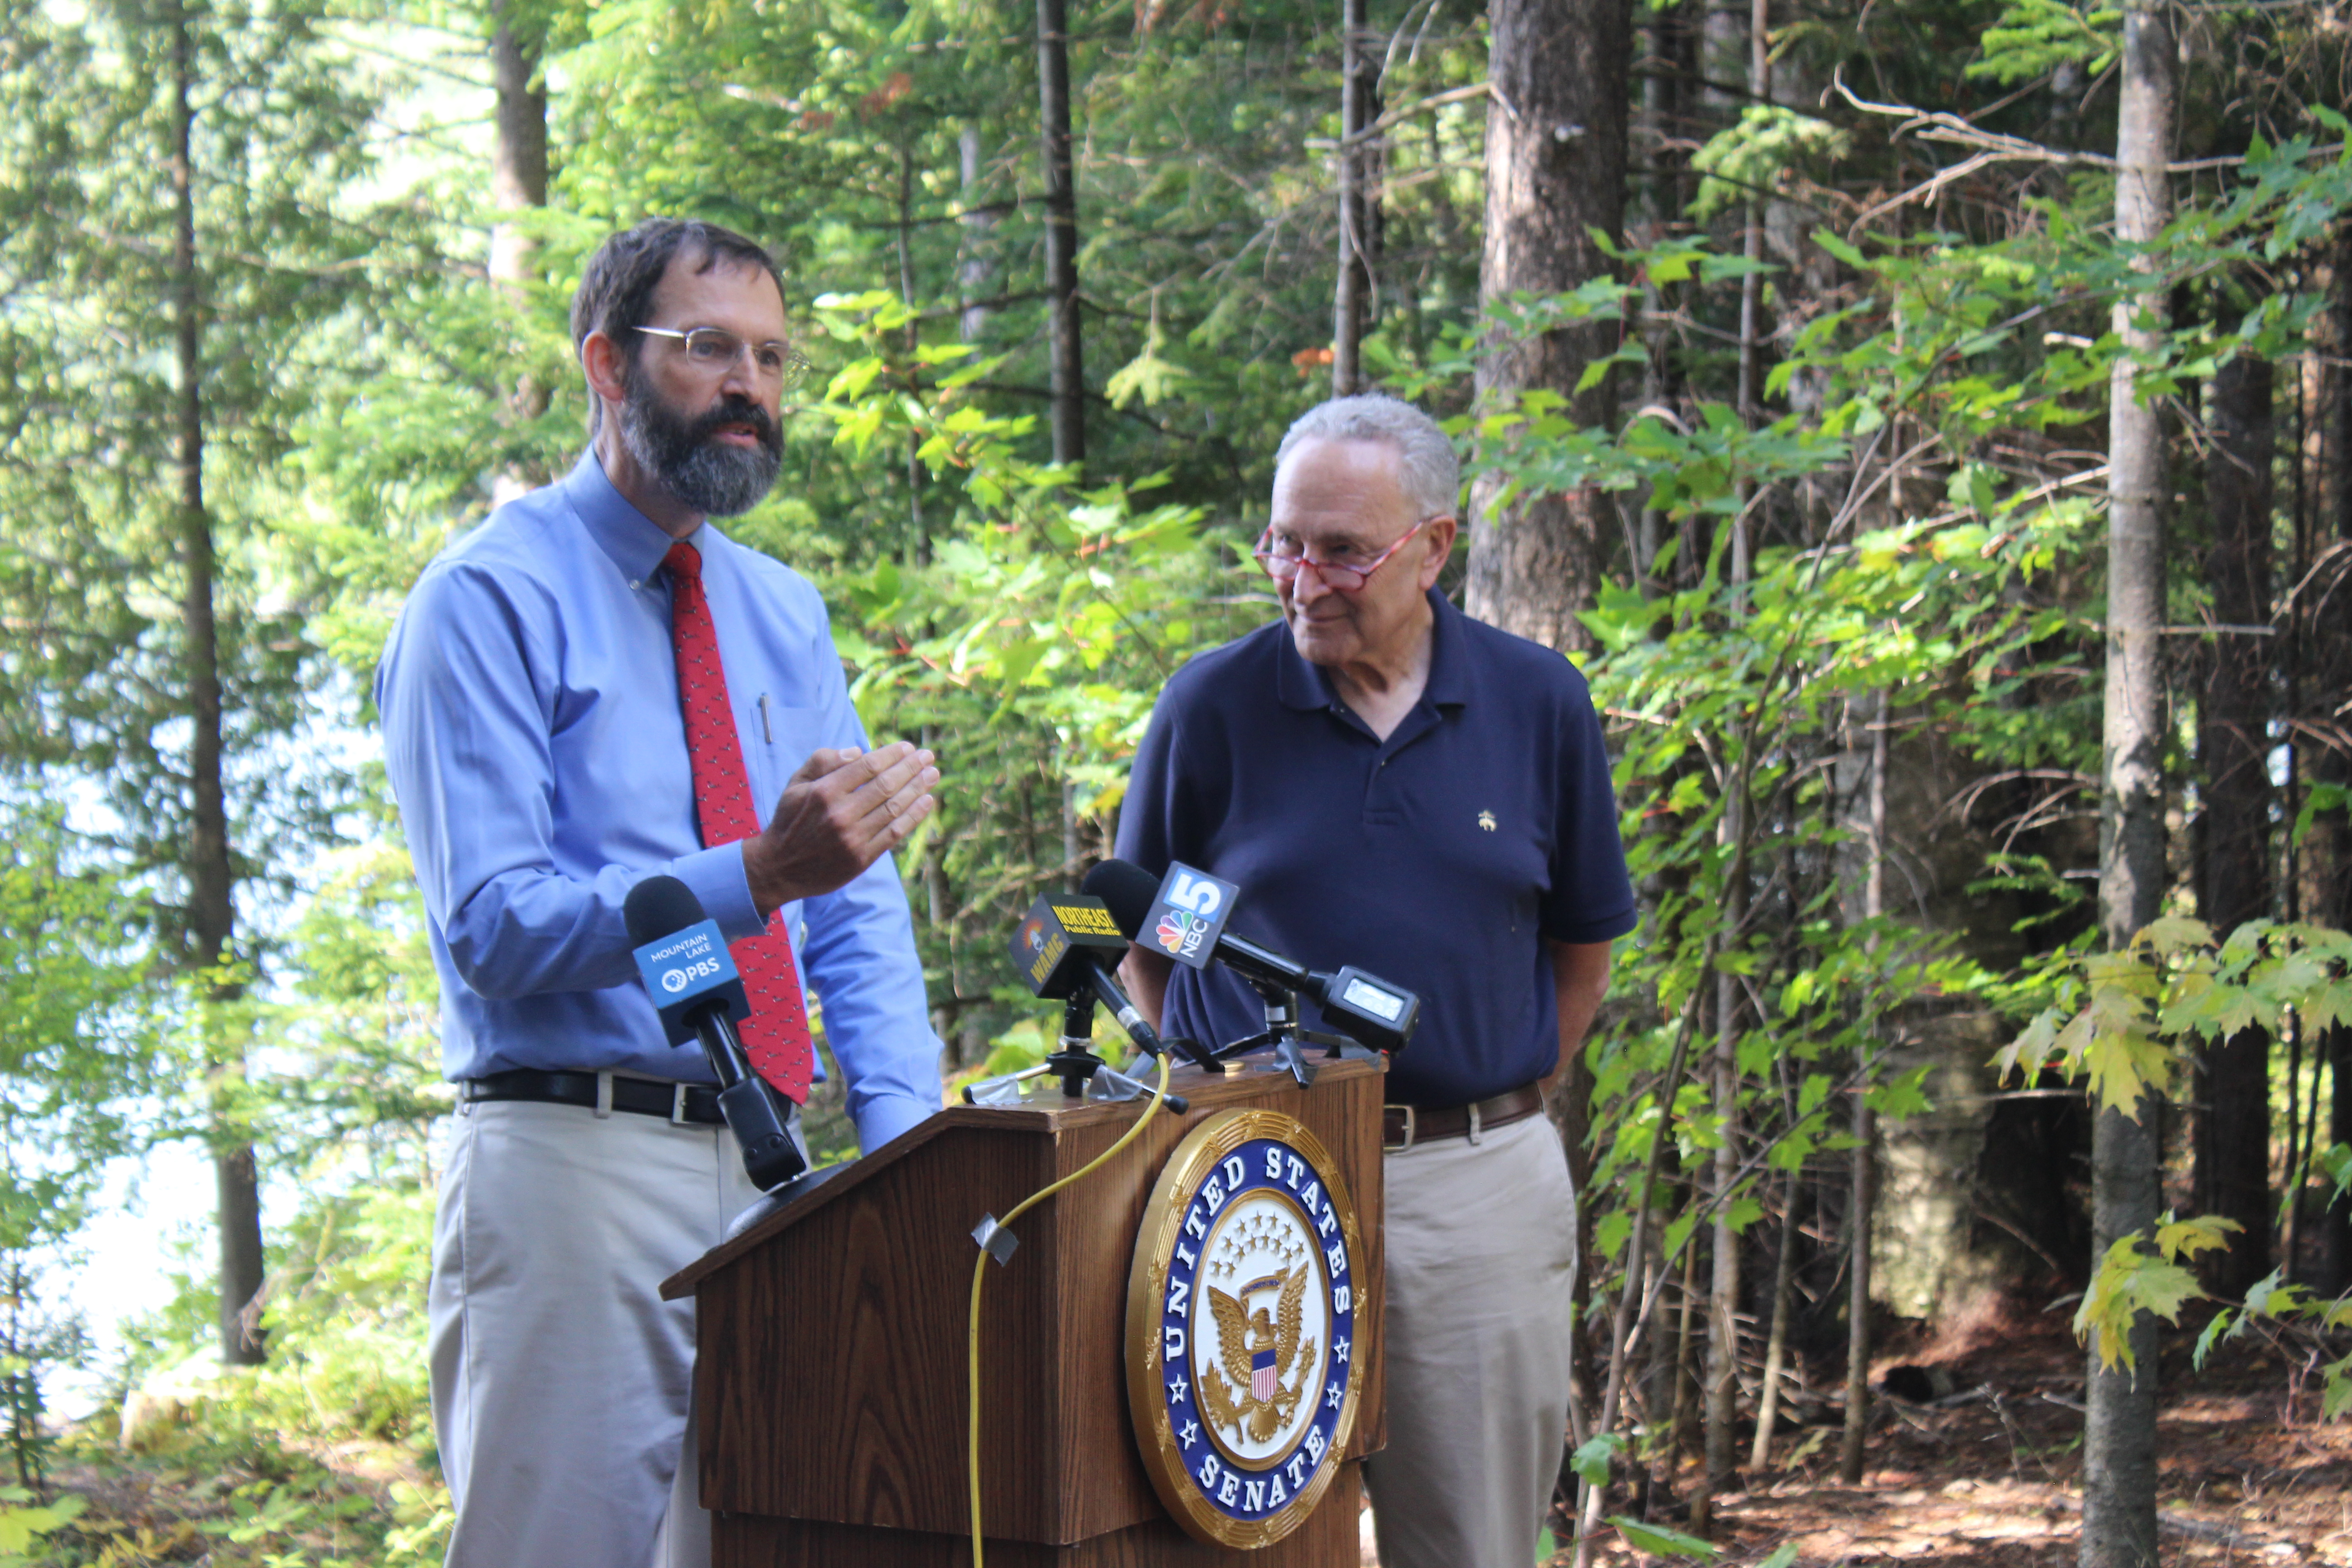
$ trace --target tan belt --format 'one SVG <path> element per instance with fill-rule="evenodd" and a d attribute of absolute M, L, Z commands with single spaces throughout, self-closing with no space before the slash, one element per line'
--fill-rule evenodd
<path fill-rule="evenodd" d="M 1422 1143 L 1467 1135 L 1475 1142 L 1481 1131 L 1514 1123 L 1543 1110 L 1543 1093 L 1537 1084 L 1529 1084 L 1469 1105 L 1438 1109 L 1426 1109 L 1397 1104 L 1383 1105 L 1383 1152 L 1402 1152 Z"/>

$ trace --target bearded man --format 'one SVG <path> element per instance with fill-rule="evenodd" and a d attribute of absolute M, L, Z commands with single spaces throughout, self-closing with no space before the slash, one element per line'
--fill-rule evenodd
<path fill-rule="evenodd" d="M 781 465 L 780 401 L 793 367 L 778 269 L 760 245 L 712 225 L 653 218 L 607 239 L 590 261 L 572 307 L 572 331 L 591 397 L 590 447 L 565 479 L 503 505 L 429 565 L 406 603 L 377 672 L 387 763 L 422 889 L 443 996 L 444 1068 L 458 1097 L 440 1191 L 429 1304 L 434 1418 L 457 1518 L 446 1561 L 456 1568 L 635 1568 L 709 1561 L 688 1418 L 694 1332 L 692 1304 L 660 1301 L 658 1282 L 720 1240 L 730 1219 L 757 1198 L 716 1108 L 715 1077 L 697 1048 L 669 1045 L 634 964 L 622 907 L 632 886 L 655 873 L 678 877 L 721 928 L 755 1002 L 743 1038 L 754 1069 L 795 1101 L 822 1071 L 809 1037 L 801 978 L 814 984 L 862 1145 L 875 1149 L 940 1107 L 938 1058 L 906 901 L 888 854 L 933 808 L 931 755 L 901 742 L 872 750 L 850 704 L 822 602 L 800 575 L 728 538 L 707 520 L 743 513 L 768 493 Z"/>

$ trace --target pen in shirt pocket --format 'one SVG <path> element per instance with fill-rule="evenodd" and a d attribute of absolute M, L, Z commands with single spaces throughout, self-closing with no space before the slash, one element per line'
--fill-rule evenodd
<path fill-rule="evenodd" d="M 773 736 L 770 715 L 770 700 L 768 694 L 763 692 L 759 696 L 757 703 L 764 742 L 772 745 Z"/>

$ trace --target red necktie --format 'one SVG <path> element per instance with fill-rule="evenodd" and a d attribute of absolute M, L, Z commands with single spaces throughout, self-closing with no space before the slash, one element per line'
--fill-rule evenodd
<path fill-rule="evenodd" d="M 739 842 L 761 831 L 731 708 L 719 643 L 701 580 L 701 559 L 694 545 L 682 542 L 673 544 L 664 561 L 671 574 L 673 642 L 700 835 L 706 848 Z M 777 921 L 757 935 L 729 944 L 752 1008 L 740 1031 L 751 1065 L 760 1077 L 796 1102 L 806 1101 L 812 1072 L 813 1051 L 803 992 L 784 921 Z"/>

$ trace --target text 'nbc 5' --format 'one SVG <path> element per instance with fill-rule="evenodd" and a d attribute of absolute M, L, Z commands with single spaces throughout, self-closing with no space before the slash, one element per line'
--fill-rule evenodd
<path fill-rule="evenodd" d="M 1161 883 L 1144 930 L 1137 938 L 1191 967 L 1202 968 L 1209 962 L 1234 908 L 1239 887 L 1181 863 L 1172 863 Z"/>

